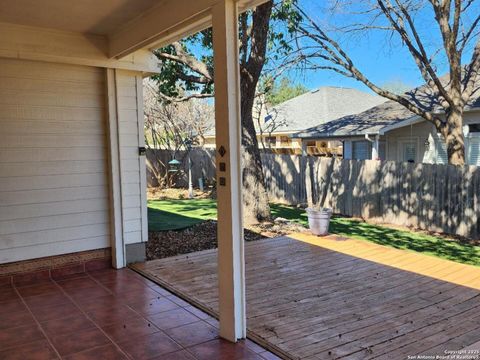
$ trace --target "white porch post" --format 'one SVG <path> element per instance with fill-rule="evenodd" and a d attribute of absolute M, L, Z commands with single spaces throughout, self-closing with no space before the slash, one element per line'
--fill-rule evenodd
<path fill-rule="evenodd" d="M 238 14 L 236 2 L 232 0 L 224 0 L 215 5 L 213 9 L 213 29 L 215 96 L 216 138 L 217 156 L 216 154 L 218 214 L 217 236 L 218 240 L 219 313 L 220 317 L 220 336 L 233 342 L 246 337 L 245 290 L 244 257 L 243 224 L 242 213 L 241 142 L 240 87 L 238 45 Z"/>
<path fill-rule="evenodd" d="M 108 139 L 109 178 L 110 186 L 110 202 L 111 210 L 110 215 L 111 229 L 112 265 L 113 267 L 118 269 L 122 268 L 126 265 L 125 256 L 125 247 L 123 231 L 122 194 L 121 172 L 119 131 L 118 128 L 118 110 L 116 84 L 116 75 L 114 69 L 106 69 L 106 75 L 108 123 L 107 131 Z"/>
<path fill-rule="evenodd" d="M 304 156 L 304 157 L 308 155 L 307 148 L 307 142 L 305 140 L 301 139 L 301 146 L 302 156 Z"/>
<path fill-rule="evenodd" d="M 379 159 L 379 137 L 380 136 L 376 135 L 372 143 L 372 151 L 371 158 L 372 160 L 376 160 Z"/>

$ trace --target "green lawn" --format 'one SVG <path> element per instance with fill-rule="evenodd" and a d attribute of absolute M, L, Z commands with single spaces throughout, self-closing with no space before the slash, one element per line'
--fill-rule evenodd
<path fill-rule="evenodd" d="M 360 221 L 346 218 L 334 217 L 331 222 L 330 232 L 336 234 L 367 241 L 396 248 L 420 252 L 425 254 L 473 265 L 480 266 L 480 247 L 447 240 L 441 237 L 414 232 L 398 230 L 382 226 L 371 225 Z M 216 201 L 209 199 L 194 199 L 192 200 L 161 200 L 148 202 L 149 227 L 150 231 L 159 231 L 183 229 L 207 220 L 216 219 Z M 307 225 L 307 218 L 304 210 L 293 207 L 277 204 L 271 204 L 272 217 L 281 217 Z"/>

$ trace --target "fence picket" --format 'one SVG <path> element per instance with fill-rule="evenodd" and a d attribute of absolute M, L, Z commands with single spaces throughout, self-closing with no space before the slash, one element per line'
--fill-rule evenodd
<path fill-rule="evenodd" d="M 457 167 L 450 165 L 416 164 L 369 160 L 361 161 L 293 155 L 278 155 L 263 153 L 262 158 L 267 189 L 271 201 L 293 205 L 306 204 L 308 195 L 317 203 L 322 202 L 338 213 L 349 216 L 375 219 L 383 222 L 470 237 L 476 239 L 480 237 L 480 168 L 473 166 Z M 193 163 L 192 174 L 195 186 L 200 176 L 210 182 L 215 180 L 215 152 L 196 148 L 190 155 Z M 147 173 L 149 186 L 158 186 L 158 176 L 164 176 L 167 170 L 165 166 L 171 158 L 171 152 L 164 150 L 147 150 Z M 186 152 L 179 151 L 175 157 L 182 162 L 182 170 L 175 179 L 177 186 L 183 187 L 187 185 L 187 162 Z"/>

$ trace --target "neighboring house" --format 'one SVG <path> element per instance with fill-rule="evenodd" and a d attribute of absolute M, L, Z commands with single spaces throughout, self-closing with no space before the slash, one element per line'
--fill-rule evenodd
<path fill-rule="evenodd" d="M 325 141 L 338 140 L 343 143 L 343 158 L 348 159 L 354 159 L 358 160 L 371 159 L 446 164 L 448 160 L 445 142 L 440 134 L 436 130 L 433 124 L 414 114 L 401 105 L 393 101 L 389 101 L 357 114 L 345 116 L 295 134 L 291 137 L 302 139 L 304 141 Z M 480 166 L 480 94 L 477 89 L 476 95 L 465 108 L 464 121 L 464 129 L 467 163 Z M 426 90 L 426 87 L 419 87 L 408 93 L 412 100 L 423 105 L 424 109 L 433 110 L 438 106 Z"/>
<path fill-rule="evenodd" d="M 291 154 L 302 154 L 302 145 L 310 155 L 325 155 L 329 156 L 341 154 L 340 142 L 336 141 L 308 140 L 303 143 L 301 139 L 291 135 L 310 127 L 315 124 L 321 124 L 340 117 L 360 112 L 386 101 L 381 97 L 350 88 L 326 86 L 298 96 L 274 107 L 265 106 L 259 111 L 260 115 L 253 116 L 261 120 L 256 125 L 257 135 L 259 146 L 271 150 L 276 153 Z M 215 147 L 215 130 L 206 133 L 204 147 Z"/>

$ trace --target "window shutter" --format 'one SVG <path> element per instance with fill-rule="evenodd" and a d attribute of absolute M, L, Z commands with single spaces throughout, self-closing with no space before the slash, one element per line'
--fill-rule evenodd
<path fill-rule="evenodd" d="M 467 156 L 467 160 L 469 165 L 473 165 L 480 166 L 480 137 L 470 137 L 468 140 Z"/>
<path fill-rule="evenodd" d="M 436 152 L 436 163 L 439 164 L 448 164 L 448 156 L 445 142 L 444 141 L 440 134 L 437 134 L 437 138 L 435 142 Z"/>

